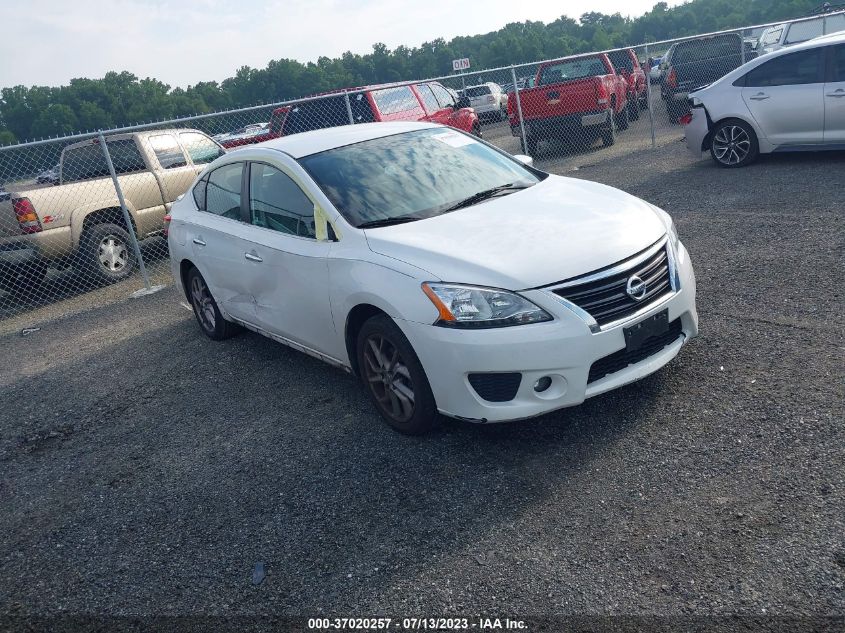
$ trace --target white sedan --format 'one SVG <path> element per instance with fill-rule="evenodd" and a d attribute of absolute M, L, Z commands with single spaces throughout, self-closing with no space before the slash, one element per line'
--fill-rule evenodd
<path fill-rule="evenodd" d="M 513 157 L 461 131 L 426 123 L 373 123 L 314 131 L 281 138 L 231 152 L 210 164 L 187 195 L 172 208 L 168 237 L 174 278 L 182 287 L 206 336 L 219 341 L 243 326 L 349 371 L 359 377 L 385 421 L 404 434 L 428 431 L 439 413 L 480 423 L 526 418 L 567 406 L 649 375 L 670 361 L 697 331 L 695 280 L 690 259 L 667 213 L 635 197 L 603 185 L 546 174 L 530 166 L 530 157 Z"/>
<path fill-rule="evenodd" d="M 717 164 L 724 167 L 740 167 L 750 164 L 760 153 L 830 150 L 845 150 L 845 31 L 787 48 L 783 48 L 750 61 L 706 87 L 690 93 L 688 100 L 692 112 L 681 119 L 685 126 L 686 143 L 690 151 L 697 157 L 708 151 Z"/>

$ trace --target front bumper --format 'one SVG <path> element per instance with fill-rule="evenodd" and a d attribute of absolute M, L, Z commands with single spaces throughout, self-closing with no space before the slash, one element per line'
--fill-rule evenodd
<path fill-rule="evenodd" d="M 482 422 L 498 422 L 532 417 L 565 407 L 578 405 L 586 399 L 640 379 L 656 371 L 676 356 L 682 346 L 699 331 L 695 300 L 696 287 L 693 269 L 687 251 L 681 246 L 677 259 L 680 287 L 676 292 L 631 320 L 594 334 L 586 323 L 548 290 L 532 290 L 521 293 L 555 317 L 551 322 L 505 328 L 478 330 L 458 330 L 403 320 L 396 320 L 417 353 L 429 380 L 439 411 L 447 416 Z M 590 369 L 594 362 L 625 348 L 623 329 L 665 309 L 670 322 L 680 318 L 683 333 L 678 339 L 645 359 L 588 384 Z M 492 402 L 482 399 L 469 382 L 469 373 L 521 373 L 521 380 L 515 396 L 506 402 Z M 551 377 L 552 385 L 541 394 L 534 391 L 535 382 L 545 376 Z"/>
<path fill-rule="evenodd" d="M 687 148 L 697 159 L 701 159 L 704 152 L 707 151 L 704 145 L 705 140 L 709 133 L 709 123 L 707 114 L 703 107 L 696 107 L 691 109 L 692 115 L 692 121 L 684 127 L 685 140 Z"/>

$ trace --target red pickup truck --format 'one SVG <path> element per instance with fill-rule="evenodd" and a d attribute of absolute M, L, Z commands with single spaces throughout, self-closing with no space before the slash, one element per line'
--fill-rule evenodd
<path fill-rule="evenodd" d="M 396 86 L 374 86 L 349 90 L 349 105 L 355 123 L 390 121 L 429 121 L 454 127 L 481 137 L 481 128 L 477 114 L 469 107 L 467 99 L 457 99 L 438 82 L 423 82 L 412 85 Z M 300 132 L 349 124 L 349 112 L 342 90 L 324 94 L 336 95 L 276 108 L 272 113 L 269 125 L 264 133 L 220 141 L 224 147 L 229 148 L 256 143 Z"/>
<path fill-rule="evenodd" d="M 648 108 L 648 95 L 646 81 L 646 75 L 633 49 L 621 49 L 608 53 L 609 58 L 615 70 L 626 80 L 628 89 L 627 97 L 629 109 L 629 118 L 636 121 L 639 117 L 641 109 Z"/>
<path fill-rule="evenodd" d="M 538 142 L 542 140 L 574 138 L 579 141 L 591 143 L 599 135 L 606 147 L 614 144 L 617 129 L 623 130 L 628 127 L 627 82 L 614 68 L 606 54 L 602 53 L 547 62 L 539 65 L 534 88 L 519 92 L 526 136 L 522 151 L 535 156 Z M 508 109 L 511 128 L 513 136 L 521 136 L 516 100 L 509 95 Z"/>

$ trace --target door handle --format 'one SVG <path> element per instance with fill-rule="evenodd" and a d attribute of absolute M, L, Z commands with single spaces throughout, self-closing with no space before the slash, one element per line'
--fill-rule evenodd
<path fill-rule="evenodd" d="M 826 97 L 827 96 L 832 97 L 842 98 L 840 97 L 845 97 L 845 90 L 841 89 L 838 89 L 832 93 L 827 93 Z"/>
<path fill-rule="evenodd" d="M 551 91 L 547 92 L 547 97 L 550 98 L 557 98 L 561 97 L 559 91 Z"/>
<path fill-rule="evenodd" d="M 263 262 L 263 260 L 259 255 L 248 252 L 244 254 L 245 259 L 250 261 L 257 262 Z"/>
<path fill-rule="evenodd" d="M 763 93 L 757 93 L 759 94 L 750 97 L 751 100 L 755 100 L 757 101 L 764 100 L 770 98 L 769 95 L 767 95 Z"/>
<path fill-rule="evenodd" d="M 192 240 L 194 244 L 198 245 L 199 246 L 206 246 L 206 242 L 200 238 L 193 238 Z"/>

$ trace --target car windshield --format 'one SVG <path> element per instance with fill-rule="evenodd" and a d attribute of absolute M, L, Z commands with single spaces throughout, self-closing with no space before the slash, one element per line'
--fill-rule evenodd
<path fill-rule="evenodd" d="M 543 178 L 514 160 L 470 136 L 449 128 L 429 128 L 383 137 L 329 150 L 302 158 L 300 162 L 346 220 L 355 226 L 428 218 L 447 212 L 481 193 L 489 192 L 500 195 L 535 184 Z"/>

